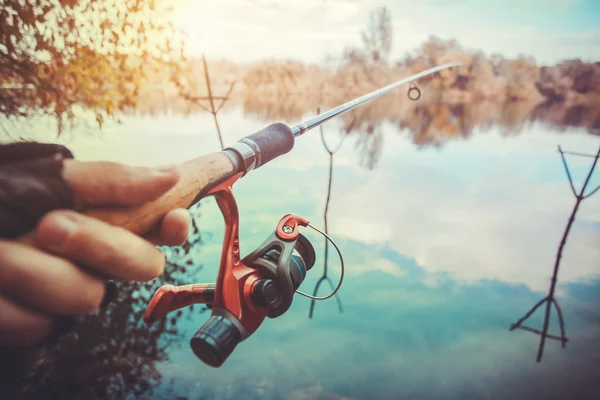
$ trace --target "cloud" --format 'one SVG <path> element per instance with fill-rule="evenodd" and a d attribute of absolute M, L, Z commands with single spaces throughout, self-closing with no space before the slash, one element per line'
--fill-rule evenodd
<path fill-rule="evenodd" d="M 199 363 L 186 345 L 168 350 L 172 361 L 186 368 L 169 367 L 165 362 L 160 370 L 179 377 L 178 390 L 186 386 L 184 382 L 205 382 L 204 390 L 214 390 L 212 397 L 226 398 L 225 393 L 215 393 L 227 388 L 229 392 L 245 382 L 272 382 L 271 390 L 280 389 L 280 393 L 321 381 L 326 391 L 359 398 L 416 398 L 415 392 L 424 398 L 481 398 L 492 392 L 503 398 L 563 398 L 575 390 L 568 383 L 577 380 L 579 393 L 599 389 L 594 368 L 598 362 L 598 354 L 593 349 L 600 333 L 593 321 L 597 318 L 597 308 L 590 298 L 586 303 L 591 315 L 582 316 L 569 312 L 569 344 L 565 350 L 556 342 L 547 342 L 543 364 L 534 363 L 539 337 L 521 331 L 509 332 L 508 327 L 517 309 L 526 309 L 535 297 L 527 292 L 514 293 L 502 285 L 483 284 L 465 287 L 451 283 L 441 288 L 431 289 L 416 285 L 407 285 L 405 278 L 390 279 L 372 274 L 361 279 L 348 280 L 347 295 L 341 295 L 345 312 L 339 313 L 334 301 L 317 306 L 314 320 L 306 318 L 309 300 L 298 298 L 287 313 L 277 319 L 265 321 L 259 330 L 237 348 L 222 368 L 216 370 Z M 182 320 L 180 333 L 186 338 L 195 333 L 199 324 Z M 571 303 L 563 304 L 563 310 L 578 308 Z"/>
<path fill-rule="evenodd" d="M 379 259 L 369 260 L 368 263 L 360 264 L 351 263 L 346 266 L 349 276 L 359 276 L 367 272 L 380 271 L 390 275 L 396 278 L 400 278 L 405 276 L 406 272 L 399 268 L 397 264 L 389 260 L 381 258 L 383 259 Z"/>
<path fill-rule="evenodd" d="M 575 1 L 556 0 L 551 2 L 533 1 L 512 1 L 513 5 L 467 1 L 434 1 L 414 2 L 389 0 L 375 4 L 369 0 L 288 2 L 224 0 L 209 5 L 198 2 L 185 2 L 176 9 L 178 26 L 189 32 L 190 50 L 193 54 L 205 53 L 210 57 L 227 57 L 242 62 L 274 57 L 299 59 L 310 62 L 320 61 L 328 52 L 339 56 L 347 45 L 360 45 L 360 32 L 367 26 L 369 13 L 377 6 L 386 6 L 391 11 L 393 27 L 393 57 L 397 58 L 418 47 L 432 34 L 447 39 L 456 39 L 467 48 L 482 49 L 489 53 L 500 53 L 512 58 L 520 54 L 529 54 L 542 63 L 552 63 L 568 58 L 600 58 L 600 48 L 597 30 L 586 31 L 589 27 L 580 27 L 577 22 L 588 15 Z M 507 13 L 509 9 L 519 9 L 518 13 Z"/>
<path fill-rule="evenodd" d="M 330 234 L 362 242 L 389 246 L 399 253 L 413 259 L 429 273 L 450 273 L 453 278 L 462 281 L 495 280 L 524 285 L 543 292 L 547 289 L 557 248 L 574 201 L 566 182 L 559 156 L 553 151 L 551 158 L 534 156 L 514 142 L 515 152 L 512 157 L 498 156 L 496 151 L 481 153 L 482 147 L 457 144 L 443 153 L 427 155 L 420 159 L 409 153 L 394 159 L 384 159 L 379 169 L 359 188 L 350 180 L 339 182 L 330 207 Z M 600 203 L 591 199 L 581 207 L 564 251 L 559 279 L 563 283 L 584 280 L 596 275 L 600 257 L 597 246 L 600 239 Z M 393 148 L 398 140 L 388 133 L 386 148 Z M 584 174 L 584 164 L 573 169 L 576 179 Z M 478 137 L 480 143 L 488 139 L 495 142 L 488 134 Z M 595 140 L 588 136 L 588 145 Z M 344 197 L 336 193 L 350 193 Z M 556 140 L 557 136 L 546 134 Z"/>

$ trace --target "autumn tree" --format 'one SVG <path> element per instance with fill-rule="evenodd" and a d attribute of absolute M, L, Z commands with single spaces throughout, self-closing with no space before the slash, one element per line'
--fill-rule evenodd
<path fill-rule="evenodd" d="M 536 84 L 537 89 L 545 96 L 553 100 L 564 100 L 567 98 L 569 91 L 580 94 L 587 95 L 600 95 L 600 63 L 585 63 L 578 59 L 564 61 L 554 66 L 544 67 L 540 68 L 540 78 Z"/>
<path fill-rule="evenodd" d="M 493 62 L 484 55 L 483 52 L 478 52 L 474 54 L 473 53 L 471 67 L 469 73 L 469 78 L 466 90 L 472 92 L 476 98 L 490 99 L 503 96 L 504 92 L 503 80 L 496 76 Z"/>
<path fill-rule="evenodd" d="M 310 87 L 299 87 L 299 83 L 307 81 L 307 66 L 297 61 L 278 62 L 274 60 L 266 60 L 252 65 L 248 67 L 243 76 L 243 83 L 248 91 L 269 90 L 278 94 L 284 94 L 304 92 Z"/>
<path fill-rule="evenodd" d="M 391 15 L 389 11 L 386 7 L 380 7 L 370 13 L 367 29 L 361 33 L 362 44 L 362 48 L 358 48 L 352 47 L 345 50 L 344 57 L 351 64 L 356 63 L 369 64 L 376 63 L 387 64 L 392 46 L 392 28 Z"/>
<path fill-rule="evenodd" d="M 524 56 L 520 56 L 513 60 L 504 59 L 499 65 L 499 75 L 506 79 L 506 98 L 511 101 L 530 100 L 539 100 L 541 96 L 535 86 L 535 84 L 540 78 L 540 71 L 535 62 L 532 58 Z"/>
<path fill-rule="evenodd" d="M 58 119 L 59 133 L 64 121 L 73 121 L 80 110 L 91 111 L 100 125 L 107 118 L 136 105 L 139 89 L 154 67 L 169 65 L 173 66 L 181 55 L 181 41 L 169 18 L 172 9 L 155 0 L 0 0 L 0 115 L 11 118 L 51 115 Z"/>

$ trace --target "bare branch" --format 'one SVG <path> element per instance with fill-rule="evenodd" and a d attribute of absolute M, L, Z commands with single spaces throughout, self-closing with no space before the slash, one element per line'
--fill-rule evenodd
<path fill-rule="evenodd" d="M 187 96 L 187 99 L 194 102 L 199 101 L 208 100 L 211 98 L 207 96 L 197 96 L 199 97 L 193 96 Z M 225 100 L 229 99 L 227 97 L 217 96 L 213 96 L 212 98 L 215 100 Z"/>
<path fill-rule="evenodd" d="M 594 194 L 600 187 L 600 186 L 587 195 L 584 195 L 585 188 L 586 188 L 593 173 L 598 160 L 600 157 L 600 148 L 599 148 L 594 160 L 594 162 L 587 177 L 583 187 L 581 193 L 582 198 L 584 199 Z"/>
<path fill-rule="evenodd" d="M 211 112 L 211 110 L 202 104 L 198 101 L 191 101 L 195 104 L 200 108 L 208 112 Z"/>
<path fill-rule="evenodd" d="M 575 220 L 575 217 L 582 201 L 600 189 L 600 186 L 586 196 L 583 195 L 595 168 L 597 162 L 600 157 L 600 147 L 594 159 L 594 162 L 590 168 L 589 172 L 579 195 L 575 191 L 572 179 L 562 149 L 558 146 L 562 161 L 570 183 L 571 188 L 576 198 L 576 200 L 559 244 L 555 260 L 554 268 L 548 295 L 541 300 L 533 307 L 520 319 L 510 327 L 510 332 L 518 328 L 537 334 L 541 336 L 537 355 L 537 362 L 540 363 L 543 355 L 545 340 L 548 338 L 561 341 L 564 349 L 568 340 L 566 337 L 564 321 L 561 309 L 554 296 L 560 264 L 562 257 L 563 250 L 565 246 L 569 232 Z M 528 318 L 544 303 L 546 303 L 545 314 L 543 325 L 542 331 L 520 325 Z M 561 333 L 560 337 L 548 334 L 551 306 L 555 306 L 558 316 Z"/>
<path fill-rule="evenodd" d="M 544 335 L 542 334 L 544 333 L 536 329 L 525 326 L 519 326 L 518 328 L 526 331 L 540 335 Z M 568 339 L 564 339 L 561 337 L 555 335 L 549 334 L 545 334 L 546 337 L 552 339 L 560 341 L 568 341 Z"/>
<path fill-rule="evenodd" d="M 323 215 L 325 234 L 328 234 L 328 213 L 331 194 L 333 170 L 333 164 L 334 152 L 340 148 L 341 144 L 345 137 L 344 135 L 338 144 L 338 145 L 335 151 L 331 151 L 325 141 L 323 127 L 321 124 L 319 128 L 322 143 L 329 155 L 329 171 L 327 193 Z M 325 243 L 323 267 L 323 275 L 317 282 L 315 286 L 313 296 L 316 296 L 321 284 L 325 281 L 327 281 L 332 290 L 335 290 L 332 282 L 328 275 L 328 259 L 329 241 L 325 237 Z M 312 318 L 315 304 L 315 299 L 312 299 L 309 311 L 309 318 Z M 339 313 L 343 312 L 342 304 L 338 294 L 334 294 L 338 304 Z M 320 112 L 320 106 L 317 110 L 318 115 Z"/>
<path fill-rule="evenodd" d="M 235 86 L 236 82 L 234 82 L 236 81 L 232 82 L 229 88 L 224 97 L 222 97 L 222 101 L 217 108 L 216 112 L 218 113 L 229 99 L 229 97 Z M 217 99 L 216 96 L 215 99 Z"/>
<path fill-rule="evenodd" d="M 583 196 L 584 200 L 585 199 L 591 196 L 596 192 L 599 190 L 600 190 L 600 185 L 597 187 L 592 191 L 588 194 Z"/>
<path fill-rule="evenodd" d="M 210 104 L 213 115 L 215 114 L 215 109 L 214 104 L 210 79 L 209 75 L 208 68 L 205 56 L 203 54 L 202 59 L 204 67 L 205 76 Z"/>
<path fill-rule="evenodd" d="M 578 152 L 563 151 L 564 154 L 574 155 L 583 157 L 587 157 L 592 158 L 596 157 L 595 155 L 591 154 L 578 153 Z"/>
<path fill-rule="evenodd" d="M 562 150 L 560 146 L 558 146 L 558 151 L 560 152 L 562 161 L 571 187 L 574 197 L 578 197 L 578 196 L 574 187 L 573 181 L 567 164 Z"/>
<path fill-rule="evenodd" d="M 566 337 L 565 331 L 564 322 L 561 309 L 556 299 L 552 298 L 552 301 L 556 308 L 558 314 L 561 333 L 561 335 L 562 347 L 565 348 L 566 343 L 568 340 Z"/>

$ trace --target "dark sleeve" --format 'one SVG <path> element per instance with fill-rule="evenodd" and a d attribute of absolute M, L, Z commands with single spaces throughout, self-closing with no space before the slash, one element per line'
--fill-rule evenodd
<path fill-rule="evenodd" d="M 71 208 L 75 206 L 73 194 L 69 186 L 62 176 L 64 158 L 73 158 L 72 153 L 65 147 L 60 145 L 26 142 L 4 145 L 0 145 L 0 238 L 15 238 L 26 233 L 34 228 L 41 216 L 54 209 L 65 208 Z"/>
<path fill-rule="evenodd" d="M 0 238 L 15 238 L 32 230 L 41 216 L 53 209 L 74 207 L 74 199 L 71 189 L 62 177 L 63 160 L 73 158 L 73 154 L 64 146 L 31 142 L 0 144 Z M 43 343 L 22 347 L 0 347 L 0 389 L 5 388 L 7 384 L 15 384 L 17 378 L 26 374 L 45 348 Z"/>
<path fill-rule="evenodd" d="M 56 144 L 29 142 L 19 142 L 15 143 L 4 144 L 0 145 L 0 168 L 10 165 L 26 162 L 57 157 L 65 159 L 70 159 L 74 158 L 72 152 L 64 146 Z"/>

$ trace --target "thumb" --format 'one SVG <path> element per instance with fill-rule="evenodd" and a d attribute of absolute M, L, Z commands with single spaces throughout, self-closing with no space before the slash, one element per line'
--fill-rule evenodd
<path fill-rule="evenodd" d="M 70 186 L 74 194 L 77 205 L 130 206 L 138 205 L 154 200 L 172 188 L 178 181 L 180 177 L 179 171 L 175 166 L 155 168 L 139 167 L 133 167 L 113 162 L 84 162 L 73 160 L 64 160 L 63 176 Z"/>

